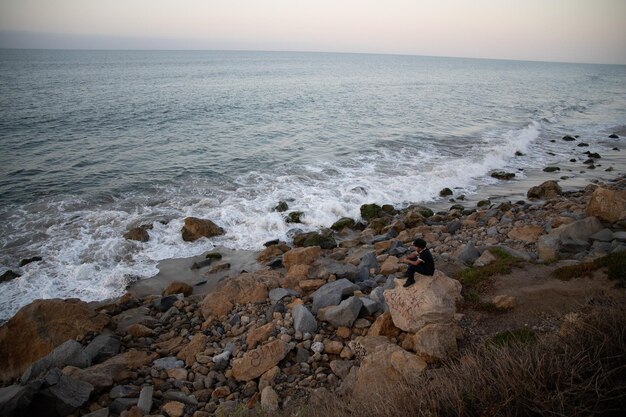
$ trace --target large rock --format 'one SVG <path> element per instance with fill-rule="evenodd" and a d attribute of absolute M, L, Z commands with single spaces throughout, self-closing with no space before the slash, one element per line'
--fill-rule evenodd
<path fill-rule="evenodd" d="M 303 334 L 307 333 L 314 334 L 317 329 L 317 322 L 315 318 L 311 312 L 303 305 L 297 305 L 293 308 L 292 313 L 294 325 L 294 330 Z"/>
<path fill-rule="evenodd" d="M 587 218 L 567 224 L 553 230 L 549 233 L 540 237 L 537 243 L 537 249 L 540 260 L 546 261 L 558 259 L 568 251 L 568 247 L 574 247 L 589 246 L 589 239 L 596 233 L 603 229 L 602 225 L 596 217 L 587 217 Z"/>
<path fill-rule="evenodd" d="M 94 387 L 89 383 L 72 378 L 66 375 L 61 375 L 59 381 L 48 389 L 56 404 L 56 409 L 62 412 L 63 415 L 70 413 L 87 402 L 94 389 Z"/>
<path fill-rule="evenodd" d="M 279 363 L 287 355 L 288 351 L 285 342 L 279 340 L 275 340 L 253 350 L 246 352 L 243 357 L 233 360 L 232 365 L 233 377 L 239 381 L 249 381 L 258 377 Z"/>
<path fill-rule="evenodd" d="M 320 308 L 339 304 L 344 296 L 352 295 L 356 289 L 357 291 L 359 287 L 346 279 L 339 279 L 321 287 L 312 294 L 313 302 L 312 307 L 312 311 L 315 315 Z"/>
<path fill-rule="evenodd" d="M 26 383 L 52 368 L 62 368 L 66 366 L 75 366 L 80 368 L 84 368 L 91 365 L 91 357 L 85 351 L 81 344 L 74 340 L 69 340 L 60 345 L 47 355 L 29 366 L 20 379 L 21 383 Z"/>
<path fill-rule="evenodd" d="M 523 226 L 517 227 L 511 230 L 507 235 L 509 238 L 527 243 L 535 243 L 538 239 L 544 232 L 543 227 L 530 225 L 531 226 Z"/>
<path fill-rule="evenodd" d="M 477 250 L 472 241 L 468 241 L 465 245 L 461 247 L 455 252 L 455 256 L 462 262 L 467 264 L 471 264 L 477 260 L 480 256 L 480 252 Z"/>
<path fill-rule="evenodd" d="M 208 219 L 201 219 L 193 217 L 188 217 L 184 219 L 184 225 L 181 231 L 183 240 L 186 241 L 194 241 L 203 237 L 207 237 L 208 238 L 225 234 L 224 230 Z"/>
<path fill-rule="evenodd" d="M 356 280 L 358 273 L 358 269 L 354 265 L 338 262 L 331 259 L 325 259 L 322 261 L 318 261 L 317 266 L 317 277 L 321 278 L 333 275 L 338 279 L 347 279 L 353 282 Z"/>
<path fill-rule="evenodd" d="M 396 327 L 394 323 L 390 313 L 387 311 L 377 317 L 377 318 L 374 322 L 370 327 L 368 331 L 368 336 L 377 336 L 396 337 L 400 334 L 401 330 Z"/>
<path fill-rule="evenodd" d="M 182 348 L 178 354 L 177 358 L 182 360 L 190 367 L 195 361 L 196 354 L 203 352 L 205 349 L 208 339 L 206 335 L 200 332 L 195 334 L 189 343 Z"/>
<path fill-rule="evenodd" d="M 413 333 L 417 332 L 428 324 L 446 324 L 454 321 L 455 307 L 456 301 L 461 299 L 461 283 L 448 277 L 438 269 L 432 277 L 422 276 L 412 285 L 407 288 L 402 287 L 403 281 L 395 279 L 395 288 L 384 291 L 384 296 L 394 323 L 399 328 L 405 331 Z"/>
<path fill-rule="evenodd" d="M 128 240 L 133 240 L 143 242 L 148 242 L 149 240 L 149 234 L 147 228 L 147 227 L 140 226 L 138 227 L 134 227 L 124 234 L 124 238 Z"/>
<path fill-rule="evenodd" d="M 74 378 L 88 383 L 92 385 L 97 389 L 110 387 L 115 383 L 132 377 L 134 370 L 150 363 L 159 356 L 155 353 L 139 351 L 128 351 L 111 358 L 100 364 L 94 365 L 88 368 L 82 369 L 70 366 L 64 368 L 63 373 Z"/>
<path fill-rule="evenodd" d="M 428 363 L 435 363 L 446 359 L 456 354 L 458 350 L 457 339 L 461 337 L 463 331 L 454 323 L 446 324 L 431 324 L 427 325 L 418 331 L 413 337 L 413 346 L 415 351 L 422 359 Z"/>
<path fill-rule="evenodd" d="M 85 336 L 89 332 L 99 333 L 111 320 L 106 316 L 95 312 L 84 302 L 74 299 L 67 300 L 51 299 L 49 300 L 37 300 L 19 310 L 16 315 L 0 328 L 0 382 L 5 383 L 21 375 L 30 364 L 48 354 L 56 347 L 70 339 L 74 339 Z"/>
<path fill-rule="evenodd" d="M 345 326 L 346 327 L 352 327 L 353 323 L 357 319 L 362 306 L 363 305 L 361 301 L 358 297 L 353 296 L 343 301 L 339 305 L 333 306 L 329 306 L 319 310 L 318 317 L 322 320 L 326 321 L 335 327 Z"/>
<path fill-rule="evenodd" d="M 97 364 L 118 354 L 121 346 L 121 341 L 118 335 L 106 329 L 104 332 L 97 336 L 89 343 L 85 349 L 85 351 L 90 357 L 93 364 Z"/>
<path fill-rule="evenodd" d="M 353 349 L 359 351 L 364 357 L 356 374 L 356 380 L 353 393 L 358 400 L 370 398 L 381 385 L 386 385 L 414 383 L 427 366 L 426 362 L 419 357 L 406 351 L 397 345 L 390 342 L 386 337 L 380 336 L 358 337 L 351 345 Z"/>
<path fill-rule="evenodd" d="M 563 194 L 562 193 L 562 190 L 557 181 L 551 180 L 545 182 L 538 186 L 532 187 L 527 191 L 527 197 L 531 199 L 551 199 Z"/>
<path fill-rule="evenodd" d="M 321 248 L 318 246 L 310 246 L 312 247 L 296 248 L 291 250 L 284 253 L 283 258 L 283 263 L 287 271 L 289 271 L 293 265 L 310 265 L 320 256 L 321 252 Z"/>
<path fill-rule="evenodd" d="M 393 274 L 399 271 L 401 266 L 399 262 L 399 259 L 395 256 L 388 256 L 383 263 L 380 269 L 380 273 L 383 275 L 388 275 Z"/>
<path fill-rule="evenodd" d="M 613 223 L 626 218 L 626 190 L 615 191 L 598 187 L 593 193 L 586 207 L 586 212 L 588 216 L 594 216 L 600 219 L 600 220 Z"/>
<path fill-rule="evenodd" d="M 187 283 L 181 282 L 172 282 L 164 290 L 162 295 L 166 296 L 169 295 L 182 294 L 186 297 L 191 295 L 193 292 L 193 287 Z"/>
<path fill-rule="evenodd" d="M 278 287 L 280 275 L 277 271 L 268 271 L 264 270 L 253 273 L 244 273 L 236 277 L 227 279 L 219 283 L 217 287 L 205 297 L 201 304 L 201 309 L 203 316 L 207 319 L 215 318 L 225 315 L 237 304 L 257 303 L 266 301 L 268 297 L 270 289 Z"/>

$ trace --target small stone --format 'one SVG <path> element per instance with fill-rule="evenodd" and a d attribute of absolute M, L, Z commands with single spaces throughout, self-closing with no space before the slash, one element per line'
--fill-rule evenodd
<path fill-rule="evenodd" d="M 167 370 L 167 374 L 169 378 L 172 378 L 178 380 L 186 381 L 188 376 L 188 372 L 186 369 L 182 368 L 175 368 Z"/>
<path fill-rule="evenodd" d="M 279 407 L 279 402 L 278 404 L 279 399 L 277 394 L 271 386 L 266 386 L 263 390 L 261 394 L 261 404 L 264 409 L 269 412 L 273 412 L 277 411 Z"/>
<path fill-rule="evenodd" d="M 320 353 L 324 351 L 324 344 L 321 342 L 314 342 L 311 346 L 311 350 L 316 353 Z"/>
<path fill-rule="evenodd" d="M 183 416 L 184 412 L 184 404 L 180 402 L 176 401 L 172 401 L 163 405 L 162 410 L 170 417 L 179 417 Z"/>

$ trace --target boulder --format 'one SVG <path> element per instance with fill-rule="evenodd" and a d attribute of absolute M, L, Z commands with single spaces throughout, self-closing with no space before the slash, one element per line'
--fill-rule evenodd
<path fill-rule="evenodd" d="M 190 285 L 183 282 L 172 282 L 164 290 L 162 295 L 166 296 L 169 295 L 182 294 L 186 297 L 191 295 L 193 292 L 193 287 Z"/>
<path fill-rule="evenodd" d="M 258 377 L 275 366 L 287 355 L 288 351 L 285 343 L 281 340 L 275 340 L 253 350 L 247 351 L 242 358 L 234 359 L 232 363 L 232 375 L 238 381 L 249 381 Z"/>
<path fill-rule="evenodd" d="M 59 381 L 46 390 L 52 396 L 56 406 L 57 411 L 59 411 L 64 415 L 70 413 L 87 402 L 94 388 L 91 384 L 65 375 L 61 375 Z"/>
<path fill-rule="evenodd" d="M 593 193 L 587 205 L 586 210 L 587 215 L 596 217 L 601 220 L 612 223 L 626 219 L 626 190 L 613 191 L 605 188 L 597 187 Z"/>
<path fill-rule="evenodd" d="M 400 334 L 401 330 L 394 325 L 393 320 L 390 313 L 387 311 L 377 317 L 377 318 L 374 322 L 370 327 L 368 332 L 368 336 L 377 336 L 396 337 Z"/>
<path fill-rule="evenodd" d="M 201 219 L 193 217 L 188 217 L 184 219 L 184 225 L 181 231 L 183 240 L 186 241 L 194 241 L 203 237 L 207 237 L 208 238 L 225 234 L 224 230 L 208 219 Z"/>
<path fill-rule="evenodd" d="M 527 191 L 527 197 L 531 199 L 551 199 L 563 194 L 562 193 L 562 190 L 557 181 L 551 180 L 545 182 L 538 186 L 532 187 Z"/>
<path fill-rule="evenodd" d="M 97 390 L 110 387 L 115 383 L 120 382 L 133 376 L 133 370 L 147 365 L 157 358 L 158 354 L 150 352 L 136 351 L 128 351 L 111 358 L 102 363 L 84 369 L 68 366 L 63 369 L 63 374 L 88 383 L 94 386 Z"/>
<path fill-rule="evenodd" d="M 482 267 L 488 265 L 497 260 L 496 256 L 489 250 L 484 250 L 480 257 L 474 261 L 473 267 Z"/>
<path fill-rule="evenodd" d="M 29 366 L 20 379 L 21 383 L 25 384 L 47 371 L 53 368 L 62 368 L 66 366 L 75 366 L 80 368 L 84 368 L 91 365 L 91 358 L 84 350 L 81 344 L 75 340 L 71 339 L 60 345 L 47 355 Z"/>
<path fill-rule="evenodd" d="M 359 288 L 347 279 L 339 279 L 321 287 L 312 294 L 313 302 L 312 307 L 312 311 L 315 315 L 320 308 L 339 304 L 344 296 L 351 295 Z"/>
<path fill-rule="evenodd" d="M 456 311 L 455 305 L 456 301 L 461 299 L 461 283 L 448 277 L 438 269 L 432 277 L 422 276 L 412 285 L 406 288 L 403 287 L 403 280 L 395 279 L 395 287 L 384 291 L 384 296 L 394 323 L 399 328 L 408 332 L 415 333 L 428 324 L 446 324 L 454 321 L 454 315 Z"/>
<path fill-rule="evenodd" d="M 182 348 L 179 352 L 177 356 L 178 359 L 182 360 L 190 367 L 195 361 L 196 354 L 200 353 L 204 351 L 208 340 L 207 336 L 204 333 L 198 332 L 192 338 L 189 343 Z"/>
<path fill-rule="evenodd" d="M 274 389 L 270 386 L 266 386 L 261 393 L 261 406 L 266 412 L 273 413 L 277 411 L 279 407 L 279 399 L 278 395 Z"/>
<path fill-rule="evenodd" d="M 328 322 L 335 327 L 345 326 L 346 327 L 352 327 L 353 323 L 358 317 L 360 311 L 363 304 L 359 298 L 352 296 L 335 306 L 329 306 L 319 310 L 318 315 L 320 319 Z"/>
<path fill-rule="evenodd" d="M 381 266 L 380 271 L 381 275 L 390 275 L 395 273 L 399 271 L 401 267 L 401 263 L 400 265 L 399 260 L 400 259 L 395 256 L 388 256 L 385 260 Z"/>
<path fill-rule="evenodd" d="M 97 364 L 118 354 L 121 346 L 121 342 L 119 336 L 108 330 L 106 330 L 97 336 L 89 343 L 85 349 L 85 352 L 90 356 L 92 364 Z"/>
<path fill-rule="evenodd" d="M 2 411 L 2 415 L 9 417 L 24 415 L 28 415 L 26 411 L 37 393 L 38 392 L 39 384 L 31 384 L 27 385 L 11 385 L 6 387 L 0 388 L 0 410 Z"/>
<path fill-rule="evenodd" d="M 265 263 L 283 255 L 287 251 L 291 249 L 286 245 L 276 244 L 277 245 L 272 245 L 268 247 L 264 250 L 258 255 L 257 260 L 261 263 Z"/>
<path fill-rule="evenodd" d="M 365 204 L 360 207 L 360 212 L 361 216 L 365 221 L 369 221 L 381 216 L 384 212 L 382 211 L 382 207 L 376 204 Z"/>
<path fill-rule="evenodd" d="M 260 343 L 268 339 L 271 334 L 275 332 L 275 325 L 272 321 L 263 325 L 250 330 L 249 330 L 246 338 L 246 342 L 248 349 L 253 349 Z"/>
<path fill-rule="evenodd" d="M 0 276 L 0 283 L 7 282 L 12 280 L 20 276 L 21 275 L 11 270 L 7 270 L 1 275 Z"/>
<path fill-rule="evenodd" d="M 126 333 L 136 338 L 143 337 L 149 337 L 153 335 L 153 330 L 144 325 L 138 323 L 130 325 L 126 329 Z"/>
<path fill-rule="evenodd" d="M 200 305 L 202 313 L 205 319 L 215 318 L 225 315 L 237 304 L 259 303 L 264 301 L 268 298 L 269 290 L 278 286 L 280 274 L 275 271 L 269 271 L 264 270 L 253 273 L 244 273 L 236 277 L 227 279 L 219 283 L 214 290 L 207 295 L 203 300 Z"/>
<path fill-rule="evenodd" d="M 294 330 L 303 334 L 307 333 L 314 334 L 317 329 L 317 322 L 315 318 L 311 312 L 303 305 L 298 305 L 293 308 L 292 313 L 294 325 Z"/>
<path fill-rule="evenodd" d="M 287 271 L 289 271 L 293 265 L 310 265 L 314 263 L 316 259 L 320 256 L 321 252 L 321 248 L 316 246 L 311 246 L 313 247 L 295 248 L 284 253 L 283 258 L 283 263 Z"/>
<path fill-rule="evenodd" d="M 426 369 L 427 363 L 419 357 L 406 351 L 397 345 L 390 342 L 386 337 L 378 336 L 358 337 L 352 344 L 352 351 L 358 351 L 363 357 L 361 364 L 356 373 L 356 380 L 353 393 L 357 400 L 365 400 L 371 398 L 381 384 L 389 385 L 411 383 L 415 383 L 420 374 Z"/>
<path fill-rule="evenodd" d="M 457 339 L 461 337 L 463 331 L 454 323 L 449 323 L 445 324 L 431 324 L 427 325 L 418 331 L 413 337 L 413 348 L 417 354 L 427 363 L 435 363 L 446 359 L 454 355 L 458 352 Z"/>
<path fill-rule="evenodd" d="M 472 241 L 468 241 L 465 245 L 461 247 L 455 252 L 455 256 L 462 262 L 466 264 L 471 264 L 477 260 L 480 256 L 480 252 L 477 250 Z"/>
<path fill-rule="evenodd" d="M 139 226 L 140 227 L 135 227 L 131 229 L 122 236 L 128 240 L 133 240 L 143 242 L 149 242 L 149 235 L 147 227 Z"/>
<path fill-rule="evenodd" d="M 543 227 L 539 226 L 523 226 L 517 227 L 513 229 L 509 232 L 507 236 L 511 239 L 521 241 L 525 243 L 533 243 L 537 242 L 538 238 L 544 233 Z"/>
<path fill-rule="evenodd" d="M 289 269 L 286 275 L 280 277 L 279 280 L 280 287 L 287 288 L 298 288 L 300 282 L 308 279 L 311 266 L 309 265 L 292 265 Z"/>
<path fill-rule="evenodd" d="M 374 251 L 370 252 L 369 252 L 362 256 L 359 262 L 358 267 L 359 269 L 364 268 L 365 268 L 369 271 L 371 269 L 378 269 L 380 265 L 379 264 L 376 257 L 376 253 Z"/>
<path fill-rule="evenodd" d="M 48 354 L 56 347 L 70 339 L 74 339 L 85 336 L 89 332 L 99 333 L 111 320 L 106 316 L 95 312 L 84 302 L 74 299 L 65 300 L 55 299 L 48 300 L 37 300 L 22 308 L 7 322 L 0 329 L 0 382 L 6 383 L 21 375 L 30 364 Z"/>
<path fill-rule="evenodd" d="M 568 251 L 568 246 L 574 246 L 577 248 L 581 245 L 589 245 L 588 240 L 596 233 L 603 229 L 602 225 L 596 217 L 587 217 L 587 218 L 564 225 L 554 229 L 549 233 L 540 237 L 537 243 L 537 252 L 540 260 L 545 261 L 559 259 L 564 253 Z"/>
<path fill-rule="evenodd" d="M 338 279 L 344 278 L 349 280 L 353 282 L 356 280 L 358 273 L 358 269 L 354 265 L 338 262 L 331 259 L 320 259 L 317 263 L 316 273 L 319 278 L 327 277 L 333 275 Z"/>
<path fill-rule="evenodd" d="M 268 296 L 273 305 L 274 304 L 286 297 L 299 296 L 299 294 L 295 291 L 290 289 L 282 288 L 275 288 L 271 290 L 270 290 Z"/>
<path fill-rule="evenodd" d="M 332 231 L 333 230 L 339 231 L 345 228 L 353 229 L 356 226 L 356 222 L 352 218 L 344 217 L 334 223 L 331 227 Z"/>

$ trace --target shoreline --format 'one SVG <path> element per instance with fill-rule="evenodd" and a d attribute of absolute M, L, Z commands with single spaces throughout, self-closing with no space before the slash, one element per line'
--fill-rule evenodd
<path fill-rule="evenodd" d="M 464 196 L 463 200 L 458 199 L 458 195 L 432 202 L 418 205 L 427 207 L 436 212 L 447 212 L 454 204 L 461 204 L 467 209 L 476 209 L 478 201 L 489 200 L 492 207 L 505 202 L 523 201 L 532 205 L 542 205 L 546 200 L 529 200 L 526 195 L 529 189 L 550 180 L 556 180 L 565 192 L 573 192 L 580 191 L 590 184 L 611 181 L 626 175 L 626 127 L 615 130 L 620 139 L 613 139 L 611 144 L 620 150 L 602 151 L 601 158 L 597 159 L 596 169 L 589 169 L 583 163 L 587 158 L 585 152 L 598 152 L 591 147 L 580 147 L 572 145 L 572 159 L 577 158 L 576 162 L 567 161 L 549 166 L 559 166 L 559 171 L 548 173 L 539 168 L 523 170 L 524 177 L 517 176 L 512 180 L 499 180 L 495 183 L 481 187 L 476 193 Z M 159 271 L 156 275 L 133 282 L 126 290 L 136 296 L 160 295 L 171 282 L 181 281 L 194 287 L 194 294 L 205 295 L 212 290 L 222 280 L 237 276 L 243 271 L 253 272 L 265 267 L 256 260 L 262 250 L 238 250 L 221 247 L 196 256 L 181 258 L 169 258 L 158 262 Z M 210 267 L 191 270 L 193 263 L 203 261 L 209 252 L 220 252 L 223 256 L 222 262 L 231 263 L 231 268 L 214 273 L 209 273 Z M 337 240 L 344 239 L 335 232 Z M 450 188 L 454 190 L 454 184 L 450 184 Z M 605 171 L 611 166 L 611 171 Z M 382 205 L 387 202 L 378 202 Z M 576 142 L 564 142 L 567 144 Z"/>

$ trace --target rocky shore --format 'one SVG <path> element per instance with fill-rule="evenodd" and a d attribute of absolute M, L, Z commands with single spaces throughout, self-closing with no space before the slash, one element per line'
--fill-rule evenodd
<path fill-rule="evenodd" d="M 447 360 L 458 360 L 469 346 L 482 344 L 498 330 L 506 329 L 507 317 L 524 314 L 531 304 L 518 294 L 499 293 L 478 285 L 463 272 L 478 271 L 506 260 L 527 275 L 534 268 L 547 268 L 542 274 L 563 266 L 573 266 L 626 251 L 626 178 L 619 178 L 608 183 L 589 185 L 577 191 L 564 192 L 555 180 L 528 189 L 527 200 L 495 204 L 483 200 L 474 207 L 455 204 L 448 210 L 435 213 L 427 207 L 413 206 L 397 212 L 392 206 L 364 205 L 361 209 L 362 223 L 343 218 L 327 231 L 295 235 L 293 242 L 270 242 L 257 257 L 259 269 L 220 280 L 204 295 L 194 294 L 194 287 L 184 282 L 173 282 L 159 295 L 138 296 L 129 293 L 114 302 L 89 305 L 78 300 L 38 300 L 26 306 L 0 328 L 0 408 L 6 416 L 142 416 L 151 415 L 200 417 L 258 410 L 271 413 L 332 395 L 366 398 L 373 386 L 405 382 Z M 405 265 L 400 260 L 416 236 L 425 238 L 436 260 L 437 270 L 433 277 L 420 276 L 415 285 L 403 288 Z M 572 304 L 552 313 L 549 325 L 539 321 L 530 324 L 539 334 L 558 331 L 576 312 Z M 223 233 L 221 229 L 198 218 L 187 221 L 186 239 Z M 597 286 L 620 303 L 625 303 L 624 290 L 599 279 Z M 491 278 L 491 289 L 506 278 L 507 272 Z M 226 264 L 217 254 L 204 266 Z M 506 324 L 485 330 L 491 317 Z M 220 266 L 215 272 L 228 270 L 230 266 Z"/>

